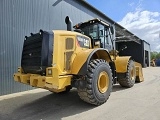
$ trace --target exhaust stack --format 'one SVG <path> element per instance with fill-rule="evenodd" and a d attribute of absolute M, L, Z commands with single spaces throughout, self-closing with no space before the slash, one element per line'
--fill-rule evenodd
<path fill-rule="evenodd" d="M 65 22 L 67 25 L 67 29 L 68 31 L 72 31 L 72 22 L 70 18 L 68 17 L 70 16 L 66 16 L 65 21 Z"/>

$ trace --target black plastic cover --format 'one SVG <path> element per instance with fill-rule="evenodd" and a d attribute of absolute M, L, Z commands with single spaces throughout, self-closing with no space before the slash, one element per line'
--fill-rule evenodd
<path fill-rule="evenodd" d="M 52 30 L 51 32 L 43 31 L 38 32 L 40 33 L 33 34 L 30 36 L 28 37 L 24 37 L 27 39 L 24 42 L 22 54 L 21 61 L 21 65 L 24 72 L 25 73 L 39 74 L 44 75 L 46 74 L 46 68 L 52 66 L 52 62 L 53 46 L 54 36 Z"/>

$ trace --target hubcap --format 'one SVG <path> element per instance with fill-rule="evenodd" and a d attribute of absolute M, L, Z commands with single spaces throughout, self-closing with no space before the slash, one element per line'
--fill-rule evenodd
<path fill-rule="evenodd" d="M 98 89 L 101 93 L 105 93 L 107 91 L 109 83 L 109 78 L 108 74 L 104 71 L 100 73 L 98 80 Z"/>
<path fill-rule="evenodd" d="M 135 78 L 135 69 L 133 67 L 130 72 L 131 80 L 134 80 Z"/>

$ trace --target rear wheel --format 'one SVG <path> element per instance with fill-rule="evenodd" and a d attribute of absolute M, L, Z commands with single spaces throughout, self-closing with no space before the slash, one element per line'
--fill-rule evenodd
<path fill-rule="evenodd" d="M 86 79 L 86 87 L 82 89 L 80 88 L 78 88 L 78 94 L 82 100 L 91 104 L 98 105 L 100 105 L 106 102 L 109 97 L 112 90 L 112 75 L 110 67 L 105 61 L 100 59 L 101 60 L 97 59 L 91 61 L 88 66 L 88 71 Z"/>
<path fill-rule="evenodd" d="M 136 69 L 134 63 L 134 61 L 133 60 L 129 60 L 127 67 L 127 71 L 125 77 L 122 78 L 121 76 L 118 77 L 118 81 L 119 83 L 122 87 L 126 87 L 130 88 L 131 87 L 135 84 L 136 74 Z"/>

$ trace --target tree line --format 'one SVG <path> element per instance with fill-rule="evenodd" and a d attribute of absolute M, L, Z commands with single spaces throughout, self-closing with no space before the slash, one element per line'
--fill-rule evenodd
<path fill-rule="evenodd" d="M 156 59 L 160 59 L 160 52 L 153 51 L 152 53 L 151 51 L 151 60 Z"/>

